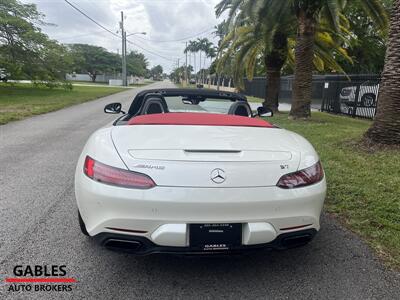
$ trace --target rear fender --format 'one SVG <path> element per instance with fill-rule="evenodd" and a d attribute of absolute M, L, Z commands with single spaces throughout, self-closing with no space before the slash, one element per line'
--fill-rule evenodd
<path fill-rule="evenodd" d="M 127 169 L 126 165 L 122 161 L 115 147 L 111 137 L 111 127 L 107 127 L 98 130 L 91 135 L 86 144 L 79 159 L 76 172 L 82 172 L 86 156 L 89 156 L 94 159 L 104 164 L 123 169 Z"/>

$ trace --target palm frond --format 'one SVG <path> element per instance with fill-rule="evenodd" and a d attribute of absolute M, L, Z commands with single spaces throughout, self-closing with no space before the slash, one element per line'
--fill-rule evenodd
<path fill-rule="evenodd" d="M 383 5 L 381 0 L 356 0 L 359 4 L 372 20 L 375 23 L 379 26 L 382 31 L 387 31 L 389 26 L 389 18 L 388 13 Z"/>
<path fill-rule="evenodd" d="M 340 21 L 339 16 L 340 12 L 339 1 L 337 0 L 325 0 L 325 4 L 323 7 L 322 11 L 323 15 L 326 20 L 334 29 L 339 30 L 339 23 Z"/>

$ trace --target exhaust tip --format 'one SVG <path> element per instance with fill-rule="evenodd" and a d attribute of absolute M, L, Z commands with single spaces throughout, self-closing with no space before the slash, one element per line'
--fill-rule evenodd
<path fill-rule="evenodd" d="M 143 244 L 137 241 L 126 240 L 116 239 L 108 239 L 104 244 L 105 247 L 112 250 L 126 251 L 130 252 L 131 251 L 135 251 L 139 250 L 142 245 Z"/>
<path fill-rule="evenodd" d="M 304 235 L 300 235 L 283 238 L 281 241 L 281 245 L 286 248 L 292 248 L 302 246 L 308 243 L 312 240 L 313 236 L 310 234 L 302 234 Z"/>

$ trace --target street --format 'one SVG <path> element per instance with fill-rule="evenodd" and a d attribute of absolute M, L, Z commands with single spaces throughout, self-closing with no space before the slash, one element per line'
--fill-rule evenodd
<path fill-rule="evenodd" d="M 102 113 L 104 105 L 113 102 L 122 102 L 125 111 L 137 92 L 144 89 L 138 88 L 53 112 L 0 126 L 0 239 L 1 279 L 0 294 L 2 299 L 18 297 L 39 299 L 54 298 L 127 299 L 142 298 L 167 299 L 269 298 L 267 299 L 398 299 L 400 295 L 400 274 L 386 269 L 365 243 L 354 234 L 340 226 L 332 217 L 324 215 L 321 230 L 312 243 L 305 247 L 281 252 L 262 251 L 241 256 L 225 257 L 187 257 L 160 255 L 137 257 L 128 254 L 113 252 L 100 247 L 81 233 L 79 228 L 73 186 L 75 166 L 79 155 L 87 139 L 92 132 L 114 120 L 117 116 Z M 72 292 L 25 292 L 20 294 L 7 291 L 8 284 L 2 279 L 12 276 L 14 265 L 66 265 L 68 276 L 78 279 L 78 283 L 72 283 Z M 144 88 L 168 87 L 173 84 L 157 82 Z"/>

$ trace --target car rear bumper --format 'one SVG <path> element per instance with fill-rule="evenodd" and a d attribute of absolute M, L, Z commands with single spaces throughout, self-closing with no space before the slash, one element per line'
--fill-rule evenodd
<path fill-rule="evenodd" d="M 111 250 L 125 252 L 140 255 L 147 255 L 157 253 L 189 255 L 204 255 L 227 254 L 238 254 L 246 252 L 265 249 L 276 250 L 282 250 L 302 246 L 306 244 L 312 240 L 318 231 L 314 229 L 307 229 L 294 232 L 286 233 L 280 235 L 271 242 L 254 245 L 243 245 L 231 248 L 227 250 L 202 251 L 198 249 L 190 247 L 183 247 L 161 246 L 154 243 L 145 237 L 139 236 L 134 236 L 117 234 L 105 232 L 97 234 L 94 238 L 99 244 Z"/>
<path fill-rule="evenodd" d="M 94 181 L 82 174 L 75 179 L 75 190 L 78 207 L 87 230 L 90 236 L 97 236 L 107 234 L 118 236 L 137 238 L 143 238 L 158 246 L 189 248 L 189 224 L 230 223 L 239 223 L 243 225 L 243 245 L 268 244 L 282 235 L 309 229 L 319 230 L 319 220 L 324 201 L 326 190 L 326 184 L 325 179 L 318 183 L 307 187 L 287 190 L 276 187 L 232 188 L 201 188 L 157 187 L 147 190 L 128 189 L 104 184 Z"/>

